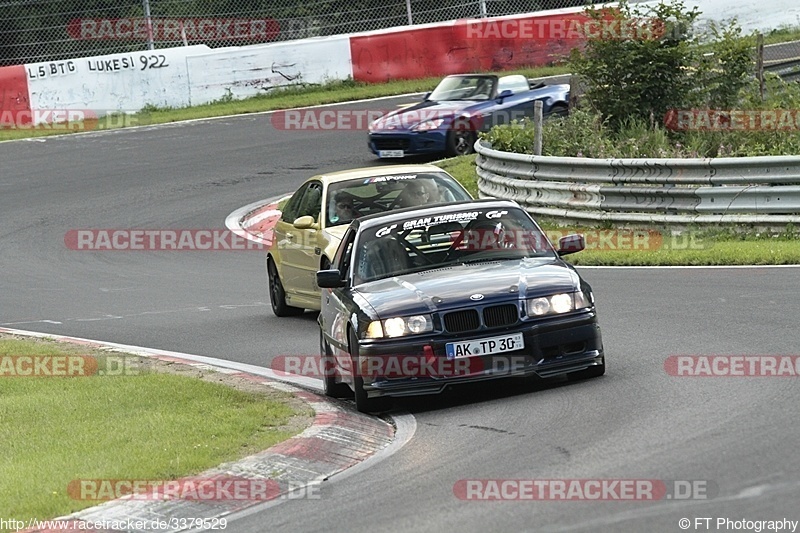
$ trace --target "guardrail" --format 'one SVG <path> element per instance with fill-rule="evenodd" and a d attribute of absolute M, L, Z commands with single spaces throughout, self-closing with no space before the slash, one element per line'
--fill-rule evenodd
<path fill-rule="evenodd" d="M 764 63 L 764 69 L 773 72 L 786 81 L 796 81 L 800 79 L 800 58 L 791 58 L 793 59 L 766 61 Z"/>
<path fill-rule="evenodd" d="M 483 140 L 476 142 L 479 196 L 515 200 L 532 214 L 558 218 L 571 222 L 595 223 L 605 221 L 626 223 L 667 224 L 716 224 L 725 223 L 779 226 L 791 223 L 800 223 L 800 156 L 779 156 L 705 159 L 601 159 L 537 156 L 504 152 L 493 149 Z"/>

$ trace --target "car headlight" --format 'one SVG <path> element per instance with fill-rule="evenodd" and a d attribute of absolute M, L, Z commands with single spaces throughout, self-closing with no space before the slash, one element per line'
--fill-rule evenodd
<path fill-rule="evenodd" d="M 535 317 L 565 313 L 580 309 L 592 307 L 591 298 L 581 291 L 570 293 L 562 293 L 546 297 L 535 298 L 526 300 L 526 312 L 529 317 Z"/>
<path fill-rule="evenodd" d="M 445 119 L 442 118 L 427 120 L 416 125 L 411 128 L 411 131 L 420 132 L 425 132 L 439 128 L 443 123 Z"/>
<path fill-rule="evenodd" d="M 415 315 L 407 317 L 395 317 L 380 321 L 374 321 L 369 324 L 366 331 L 366 337 L 371 339 L 388 337 L 391 338 L 424 333 L 433 331 L 433 323 L 431 315 Z"/>

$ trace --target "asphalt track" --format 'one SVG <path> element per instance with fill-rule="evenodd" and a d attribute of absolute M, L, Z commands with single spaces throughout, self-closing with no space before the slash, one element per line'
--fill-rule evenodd
<path fill-rule="evenodd" d="M 800 458 L 796 451 L 800 428 L 796 421 L 800 396 L 797 377 L 674 378 L 663 369 L 670 355 L 796 355 L 800 349 L 798 330 L 800 268 L 712 269 L 584 269 L 580 271 L 595 288 L 609 368 L 605 377 L 581 383 L 498 383 L 492 386 L 468 387 L 436 397 L 399 401 L 397 407 L 417 417 L 415 438 L 395 454 L 373 466 L 330 481 L 317 500 L 292 501 L 252 512 L 229 524 L 228 531 L 676 531 L 681 517 L 693 521 L 689 531 L 735 531 L 715 528 L 718 517 L 740 520 L 800 520 Z M 77 228 L 223 229 L 225 216 L 244 204 L 288 192 L 315 172 L 380 164 L 366 151 L 364 131 L 286 131 L 274 129 L 269 114 L 0 144 L 0 326 L 68 335 L 203 355 L 269 367 L 275 355 L 317 353 L 315 314 L 279 320 L 270 313 L 262 251 L 183 252 L 73 251 L 64 246 L 65 232 Z M 706 481 L 710 498 L 676 501 L 463 501 L 453 491 L 463 479 L 595 479 L 670 479 Z M 375 109 L 410 101 L 400 98 L 373 103 L 350 104 L 336 109 Z M 695 528 L 695 518 L 712 517 L 709 529 Z"/>

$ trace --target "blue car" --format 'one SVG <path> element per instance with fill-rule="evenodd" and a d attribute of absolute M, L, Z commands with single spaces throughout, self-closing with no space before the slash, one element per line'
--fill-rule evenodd
<path fill-rule="evenodd" d="M 357 410 L 365 412 L 380 411 L 391 407 L 391 398 L 439 393 L 449 386 L 523 376 L 553 377 L 564 376 L 571 380 L 598 377 L 605 373 L 605 358 L 592 289 L 562 256 L 584 249 L 583 235 L 564 236 L 555 248 L 528 213 L 513 201 L 491 199 L 409 208 L 358 218 L 347 228 L 330 268 L 316 272 L 318 286 L 322 288 L 320 323 L 320 368 L 324 368 L 324 394 L 339 398 L 354 396 Z"/>
<path fill-rule="evenodd" d="M 370 124 L 368 145 L 371 151 L 380 158 L 401 158 L 406 156 L 443 153 L 450 157 L 472 153 L 478 132 L 488 131 L 494 125 L 506 124 L 527 117 L 533 118 L 535 100 L 542 100 L 544 117 L 555 115 L 567 115 L 570 85 L 566 84 L 547 86 L 543 84 L 533 84 L 522 75 L 499 76 L 484 74 L 447 75 L 438 85 L 434 91 L 425 95 L 422 102 L 387 114 Z"/>

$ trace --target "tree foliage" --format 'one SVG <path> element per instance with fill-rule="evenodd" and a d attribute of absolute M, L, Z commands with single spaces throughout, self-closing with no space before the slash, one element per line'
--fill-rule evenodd
<path fill-rule="evenodd" d="M 602 34 L 588 39 L 585 48 L 573 50 L 570 60 L 573 71 L 582 77 L 586 87 L 584 98 L 608 123 L 612 129 L 617 129 L 629 118 L 659 123 L 669 110 L 702 106 L 722 107 L 735 105 L 739 93 L 752 79 L 752 38 L 742 38 L 741 30 L 734 22 L 727 26 L 711 25 L 707 43 L 693 28 L 701 12 L 695 7 L 687 9 L 682 1 L 662 2 L 654 6 L 632 5 L 623 0 L 616 10 L 587 9 L 586 14 L 597 21 L 612 19 L 621 28 L 631 29 L 631 38 L 611 38 Z"/>

